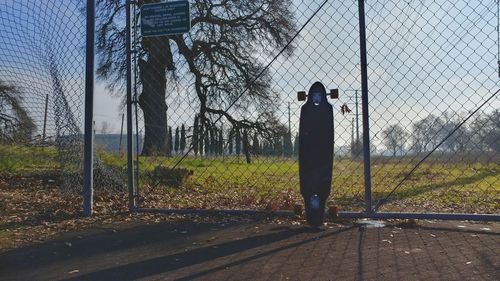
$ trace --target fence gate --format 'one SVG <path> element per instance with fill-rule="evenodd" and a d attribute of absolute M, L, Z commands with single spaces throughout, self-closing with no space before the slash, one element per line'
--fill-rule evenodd
<path fill-rule="evenodd" d="M 122 193 L 129 182 L 131 209 L 142 211 L 156 210 L 186 212 L 219 209 L 227 212 L 292 211 L 300 201 L 297 156 L 300 103 L 296 98 L 297 91 L 307 90 L 314 81 L 321 81 L 326 87 L 339 89 L 339 99 L 333 101 L 335 134 L 332 193 L 329 206 L 340 206 L 340 215 L 350 217 L 500 220 L 500 43 L 498 1 L 407 1 L 383 0 L 348 2 L 331 0 L 315 1 L 293 0 L 221 1 L 198 0 L 156 3 L 152 0 L 134 1 L 96 0 L 96 73 L 98 94 L 115 94 L 127 100 L 128 141 L 122 140 L 122 150 L 110 151 L 95 143 L 94 180 L 96 187 Z M 0 136 L 1 172 L 23 169 L 22 155 L 37 155 L 43 170 L 61 169 L 65 190 L 80 193 L 83 180 L 83 119 L 86 4 L 81 1 L 7 1 L 0 3 Z M 118 138 L 102 133 L 94 137 L 103 139 Z"/>
<path fill-rule="evenodd" d="M 331 204 L 340 206 L 343 216 L 362 217 L 450 218 L 498 220 L 500 193 L 500 130 L 498 14 L 496 1 L 376 1 L 353 3 L 341 1 L 262 1 L 235 5 L 215 4 L 210 1 L 190 1 L 191 30 L 184 34 L 153 36 L 143 32 L 151 20 L 148 16 L 141 18 L 141 6 L 132 5 L 132 83 L 134 122 L 134 151 L 135 200 L 139 210 L 206 209 L 247 210 L 290 210 L 301 201 L 298 187 L 297 146 L 298 121 L 301 103 L 296 100 L 296 91 L 307 89 L 313 81 L 321 81 L 328 87 L 339 89 L 340 98 L 334 102 L 335 148 Z M 367 66 L 362 63 L 362 54 L 366 55 Z M 366 81 L 362 74 L 364 65 L 367 71 Z"/>

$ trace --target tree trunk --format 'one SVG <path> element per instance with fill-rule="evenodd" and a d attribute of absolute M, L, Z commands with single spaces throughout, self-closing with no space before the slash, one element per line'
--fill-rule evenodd
<path fill-rule="evenodd" d="M 143 90 L 139 99 L 139 104 L 143 112 L 144 116 L 145 133 L 144 134 L 144 144 L 142 154 L 147 156 L 156 155 L 167 155 L 167 117 L 166 113 L 167 107 L 165 101 L 165 92 L 166 84 L 165 71 L 158 71 L 158 67 L 155 61 L 150 62 L 142 61 L 140 62 L 141 74 L 141 79 Z"/>
<path fill-rule="evenodd" d="M 243 139 L 243 147 L 246 159 L 246 163 L 249 164 L 251 164 L 251 159 L 249 146 L 248 133 L 245 129 Z"/>
<path fill-rule="evenodd" d="M 155 155 L 169 155 L 168 149 L 167 132 L 168 125 L 167 122 L 167 106 L 165 101 L 166 91 L 166 69 L 170 70 L 174 68 L 168 37 L 147 37 L 142 40 L 144 48 L 148 50 L 149 55 L 147 61 L 143 59 L 139 59 L 140 78 L 143 89 L 139 99 L 139 103 L 144 115 L 144 124 L 145 128 L 142 155 L 148 156 Z"/>

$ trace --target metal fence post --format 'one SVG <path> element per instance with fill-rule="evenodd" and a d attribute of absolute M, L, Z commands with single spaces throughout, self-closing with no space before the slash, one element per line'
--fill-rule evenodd
<path fill-rule="evenodd" d="M 49 94 L 46 94 L 45 100 L 44 115 L 43 123 L 42 138 L 41 142 L 45 142 L 46 137 L 47 119 L 48 106 Z"/>
<path fill-rule="evenodd" d="M 91 216 L 93 212 L 93 131 L 93 107 L 94 85 L 94 59 L 95 25 L 95 0 L 87 0 L 87 12 L 86 27 L 87 31 L 86 38 L 86 65 L 85 88 L 85 106 L 84 157 L 84 173 L 83 200 L 84 214 L 87 216 Z"/>
<path fill-rule="evenodd" d="M 131 76 L 131 28 L 130 24 L 131 16 L 131 0 L 126 0 L 126 42 L 127 66 L 126 73 L 127 71 L 126 84 L 127 106 L 127 165 L 128 179 L 129 201 L 129 211 L 135 211 L 134 186 L 133 156 L 133 132 L 132 123 L 133 119 L 132 112 L 132 93 L 131 89 L 132 85 Z"/>
<path fill-rule="evenodd" d="M 366 213 L 372 213 L 371 183 L 370 150 L 369 126 L 368 103 L 368 88 L 367 65 L 366 33 L 365 18 L 364 0 L 358 0 L 359 19 L 360 39 L 360 50 L 362 95 L 361 94 L 362 104 L 363 138 L 363 148 L 364 170 L 365 192 Z"/>

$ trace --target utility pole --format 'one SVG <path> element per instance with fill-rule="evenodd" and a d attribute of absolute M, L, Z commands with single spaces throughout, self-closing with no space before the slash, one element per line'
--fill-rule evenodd
<path fill-rule="evenodd" d="M 360 97 L 358 95 L 359 90 L 349 89 L 344 90 L 347 91 L 351 91 L 355 92 L 355 97 L 354 95 L 355 102 L 354 100 L 355 108 L 355 116 L 356 120 L 355 121 L 356 135 L 355 142 L 353 137 L 353 142 L 357 143 L 356 144 L 360 142 L 359 125 L 359 101 Z"/>
<path fill-rule="evenodd" d="M 351 120 L 351 150 L 352 156 L 356 158 L 360 156 L 361 156 L 362 151 L 362 147 L 360 138 L 359 117 L 360 117 L 359 106 L 360 100 L 362 97 L 358 95 L 359 94 L 357 93 L 362 91 L 358 89 L 347 89 L 343 91 L 348 91 L 353 92 L 355 93 L 354 97 L 350 96 L 349 99 L 349 104 L 352 104 L 352 98 L 354 98 L 354 102 L 355 110 L 354 115 L 355 113 L 355 121 L 353 117 Z M 351 112 L 350 109 L 349 112 Z"/>
<path fill-rule="evenodd" d="M 288 102 L 288 131 L 290 134 L 291 137 L 291 124 L 290 109 L 290 102 Z"/>
<path fill-rule="evenodd" d="M 48 102 L 49 96 L 50 95 L 46 94 L 45 103 L 44 118 L 43 125 L 42 138 L 42 142 L 45 142 L 46 136 L 46 128 L 47 120 Z"/>
<path fill-rule="evenodd" d="M 355 145 L 354 134 L 354 118 L 352 118 L 351 123 L 351 145 Z M 352 147 L 351 148 L 352 150 Z"/>
<path fill-rule="evenodd" d="M 358 104 L 358 90 L 355 90 L 355 106 L 356 124 L 356 146 L 359 142 L 359 121 Z"/>
<path fill-rule="evenodd" d="M 119 142 L 119 154 L 121 157 L 122 153 L 122 138 L 123 134 L 124 118 L 124 114 L 122 114 L 121 123 L 120 137 Z"/>

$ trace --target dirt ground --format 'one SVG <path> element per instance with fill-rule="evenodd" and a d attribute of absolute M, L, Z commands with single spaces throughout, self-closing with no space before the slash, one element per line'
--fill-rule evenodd
<path fill-rule="evenodd" d="M 500 223 L 485 224 L 458 222 L 418 221 L 416 226 L 406 227 L 388 222 L 384 228 L 372 228 L 353 223 L 337 224 L 329 223 L 320 229 L 313 229 L 295 221 L 257 220 L 240 218 L 226 219 L 219 221 L 163 221 L 147 223 L 131 223 L 118 226 L 95 228 L 83 231 L 65 233 L 54 239 L 38 244 L 10 250 L 0 254 L 0 280 L 7 280 L 332 280 L 500 280 Z"/>

